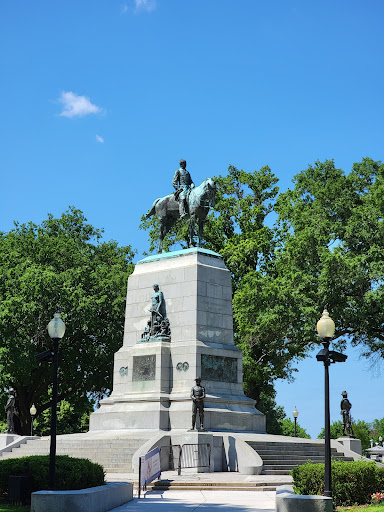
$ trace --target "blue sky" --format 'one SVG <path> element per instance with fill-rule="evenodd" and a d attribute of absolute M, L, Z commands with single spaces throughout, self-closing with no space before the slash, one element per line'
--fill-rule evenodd
<path fill-rule="evenodd" d="M 91 224 L 105 228 L 105 239 L 115 239 L 122 245 L 131 244 L 140 254 L 148 249 L 147 234 L 138 230 L 139 219 L 156 197 L 170 193 L 172 176 L 180 158 L 185 158 L 195 183 L 226 171 L 229 164 L 251 171 L 267 164 L 280 179 L 280 188 L 286 190 L 295 174 L 318 159 L 334 158 L 336 165 L 347 171 L 365 155 L 378 160 L 383 159 L 383 54 L 382 22 L 384 9 L 382 1 L 326 0 L 321 2 L 238 0 L 107 0 L 25 1 L 0 3 L 0 59 L 2 74 L 0 85 L 0 164 L 2 196 L 0 207 L 0 230 L 11 230 L 14 220 L 41 222 L 49 212 L 59 216 L 71 204 L 84 211 Z M 331 385 L 335 384 L 336 419 L 342 389 L 349 390 L 355 418 L 370 420 L 384 415 L 377 407 L 384 378 L 371 379 L 373 373 L 351 355 L 346 364 L 331 367 Z M 296 404 L 300 412 L 299 422 L 316 436 L 322 426 L 322 367 L 313 359 L 299 365 L 299 377 L 294 385 L 278 384 L 278 400 L 289 414 Z"/>

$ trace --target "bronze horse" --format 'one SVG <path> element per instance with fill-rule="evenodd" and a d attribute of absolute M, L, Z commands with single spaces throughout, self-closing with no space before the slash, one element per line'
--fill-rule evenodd
<path fill-rule="evenodd" d="M 211 206 L 214 206 L 216 189 L 216 184 L 211 178 L 204 180 L 201 185 L 190 190 L 187 199 L 189 221 L 189 227 L 188 248 L 194 245 L 195 222 L 198 220 L 199 231 L 198 232 L 198 246 L 201 247 L 202 233 L 205 220 Z M 151 208 L 145 217 L 148 218 L 155 214 L 160 222 L 160 228 L 158 242 L 158 253 L 163 252 L 163 241 L 165 236 L 179 217 L 179 203 L 176 201 L 174 193 L 169 195 L 155 200 Z"/>

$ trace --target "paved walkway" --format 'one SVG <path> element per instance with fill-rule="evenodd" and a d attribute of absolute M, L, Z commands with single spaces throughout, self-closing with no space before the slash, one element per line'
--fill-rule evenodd
<path fill-rule="evenodd" d="M 270 512 L 275 510 L 275 491 L 264 492 L 252 491 L 203 491 L 151 491 L 144 494 L 140 499 L 134 498 L 134 500 L 114 509 L 109 512 L 136 512 L 140 511 L 147 512 L 238 512 Z"/>
<path fill-rule="evenodd" d="M 141 494 L 141 498 L 137 499 L 137 490 L 134 494 L 134 500 L 112 510 L 110 512 L 200 512 L 270 512 L 275 510 L 275 491 L 245 491 L 204 490 L 182 490 L 150 491 Z M 175 471 L 167 471 L 162 473 L 161 479 L 168 479 L 180 482 L 221 482 L 225 483 L 236 482 L 267 482 L 286 483 L 290 477 L 282 476 L 273 477 L 265 475 L 242 475 L 238 473 L 185 473 L 178 477 Z M 131 474 L 115 474 L 111 473 L 106 476 L 106 481 L 124 481 L 137 482 L 137 475 Z"/>

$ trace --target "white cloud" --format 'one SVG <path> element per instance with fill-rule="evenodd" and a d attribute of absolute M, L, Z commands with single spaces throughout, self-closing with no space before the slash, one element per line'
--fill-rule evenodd
<path fill-rule="evenodd" d="M 127 4 L 125 4 L 121 6 L 121 13 L 124 14 L 128 12 L 129 8 Z"/>
<path fill-rule="evenodd" d="M 93 104 L 88 97 L 78 95 L 70 91 L 67 92 L 63 91 L 60 96 L 59 102 L 63 104 L 63 109 L 59 116 L 71 118 L 76 117 L 82 117 L 91 114 L 95 114 L 101 112 L 101 108 Z"/>
<path fill-rule="evenodd" d="M 96 140 L 100 143 L 104 143 L 104 139 L 100 136 L 97 134 L 96 135 Z"/>
<path fill-rule="evenodd" d="M 153 11 L 156 7 L 156 0 L 135 0 L 135 5 L 136 11 L 143 10 L 149 12 Z"/>

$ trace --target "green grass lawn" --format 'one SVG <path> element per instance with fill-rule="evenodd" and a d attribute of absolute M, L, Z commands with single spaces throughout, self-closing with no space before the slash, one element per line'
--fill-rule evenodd
<path fill-rule="evenodd" d="M 350 507 L 337 507 L 337 512 L 384 512 L 384 504 L 379 504 L 381 505 L 365 505 Z"/>

